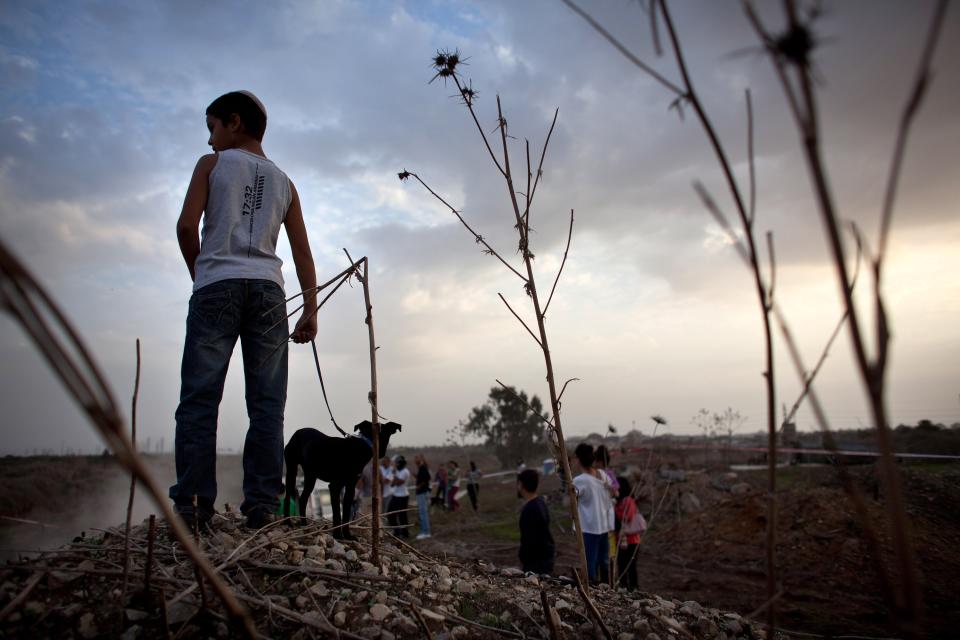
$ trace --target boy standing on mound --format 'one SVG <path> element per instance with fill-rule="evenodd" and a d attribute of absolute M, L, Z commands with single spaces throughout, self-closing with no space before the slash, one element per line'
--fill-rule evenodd
<path fill-rule="evenodd" d="M 247 527 L 259 529 L 271 521 L 283 488 L 283 422 L 287 388 L 288 338 L 299 344 L 311 341 L 317 333 L 315 293 L 304 295 L 305 306 L 292 334 L 288 333 L 281 263 L 275 251 L 281 225 L 286 229 L 301 290 L 312 291 L 316 286 L 316 275 L 298 195 L 292 182 L 264 153 L 261 145 L 266 125 L 266 108 L 252 93 L 237 90 L 217 98 L 205 111 L 212 154 L 202 156 L 196 165 L 176 228 L 180 248 L 194 284 L 189 306 L 182 364 L 180 401 L 176 414 L 175 452 L 177 481 L 169 491 L 177 512 L 187 520 L 206 524 L 213 515 L 216 496 L 216 437 L 218 412 L 229 362 L 238 337 L 242 348 L 249 425 L 243 451 L 243 511 Z"/>

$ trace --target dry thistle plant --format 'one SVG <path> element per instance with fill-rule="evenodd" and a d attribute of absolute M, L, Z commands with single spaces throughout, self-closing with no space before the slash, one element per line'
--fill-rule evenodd
<path fill-rule="evenodd" d="M 403 170 L 397 175 L 402 182 L 413 178 L 435 198 L 450 210 L 484 249 L 484 253 L 493 256 L 522 281 L 524 290 L 532 305 L 537 325 L 536 333 L 519 315 L 502 294 L 498 294 L 502 302 L 538 345 L 543 355 L 550 397 L 552 417 L 538 416 L 548 429 L 549 441 L 567 478 L 572 476 L 561 424 L 561 398 L 568 384 L 576 378 L 567 380 L 558 391 L 546 328 L 546 315 L 567 259 L 572 235 L 574 213 L 571 208 L 566 246 L 563 257 L 545 304 L 541 303 L 532 265 L 534 257 L 529 244 L 531 209 L 543 171 L 544 158 L 556 123 L 558 110 L 554 115 L 543 145 L 535 173 L 531 161 L 529 140 L 525 140 L 526 176 L 526 187 L 524 191 L 518 191 L 511 162 L 507 121 L 503 114 L 500 97 L 497 96 L 497 125 L 495 131 L 499 131 L 501 153 L 499 157 L 494 151 L 475 110 L 477 95 L 470 81 L 464 82 L 458 70 L 463 61 L 459 51 L 438 51 L 432 61 L 435 74 L 431 81 L 440 78 L 454 83 L 458 92 L 456 96 L 467 109 L 490 157 L 505 184 L 514 217 L 513 226 L 519 237 L 518 250 L 524 265 L 518 269 L 512 265 L 467 223 L 459 211 L 451 205 L 414 172 Z M 582 575 L 587 576 L 587 566 L 575 490 L 572 483 L 567 483 L 570 513 L 575 527 Z M 498 384 L 510 391 L 509 386 L 497 380 Z"/>
<path fill-rule="evenodd" d="M 657 11 L 662 15 L 681 80 L 679 85 L 663 77 L 633 54 L 594 19 L 571 0 L 561 1 L 583 18 L 641 70 L 655 79 L 675 96 L 671 106 L 682 115 L 685 105 L 693 109 L 713 149 L 729 190 L 741 226 L 742 240 L 700 181 L 694 182 L 694 188 L 721 228 L 735 241 L 734 245 L 751 269 L 764 330 L 765 368 L 763 374 L 766 390 L 768 450 L 766 547 L 765 556 L 768 600 L 761 609 L 766 609 L 768 628 L 775 628 L 775 597 L 778 591 L 776 565 L 776 458 L 777 436 L 774 355 L 771 316 L 774 308 L 775 266 L 773 236 L 768 231 L 766 238 L 770 265 L 768 278 L 764 276 L 755 234 L 755 177 L 753 157 L 753 117 L 750 93 L 746 91 L 747 140 L 749 167 L 749 201 L 746 200 L 727 153 L 700 99 L 688 70 L 678 37 L 665 2 L 652 2 L 649 8 L 653 33 L 659 49 Z"/>
<path fill-rule="evenodd" d="M 824 164 L 816 88 L 811 71 L 811 57 L 817 40 L 812 26 L 817 16 L 816 7 L 802 17 L 795 0 L 784 0 L 787 28 L 782 34 L 773 34 L 763 25 L 749 2 L 744 2 L 745 12 L 767 52 L 781 83 L 802 141 L 804 157 L 812 179 L 814 192 L 836 271 L 837 280 L 848 318 L 848 327 L 856 361 L 873 420 L 880 452 L 881 477 L 887 493 L 886 507 L 898 563 L 897 588 L 889 589 L 895 598 L 892 609 L 898 626 L 911 637 L 920 635 L 920 588 L 899 475 L 893 455 L 893 447 L 886 405 L 886 377 L 890 339 L 890 327 L 881 287 L 882 273 L 901 168 L 909 131 L 931 80 L 931 62 L 945 18 L 948 1 L 940 0 L 935 7 L 911 91 L 907 98 L 896 135 L 880 216 L 880 227 L 876 253 L 869 256 L 873 279 L 873 304 L 875 339 L 873 354 L 869 352 L 862 314 L 855 305 L 852 294 L 852 278 L 847 270 L 846 253 L 841 234 L 842 223 L 830 185 L 830 177 Z M 823 427 L 827 423 L 818 415 Z M 858 246 L 862 246 L 862 238 L 858 238 Z"/>
<path fill-rule="evenodd" d="M 0 242 L 0 301 L 5 309 L 20 324 L 66 388 L 80 406 L 116 456 L 118 462 L 127 468 L 145 487 L 184 550 L 221 600 L 231 620 L 243 636 L 251 639 L 259 637 L 251 617 L 194 542 L 185 525 L 174 513 L 165 492 L 154 478 L 126 432 L 113 394 L 84 342 L 56 303 L 23 265 L 4 245 Z"/>
<path fill-rule="evenodd" d="M 764 322 L 767 363 L 766 377 L 768 404 L 768 510 L 766 547 L 768 600 L 753 615 L 766 611 L 769 629 L 776 628 L 775 603 L 784 593 L 777 586 L 775 568 L 776 524 L 775 481 L 776 438 L 774 387 L 770 317 L 776 319 L 804 389 L 790 414 L 807 398 L 823 432 L 828 449 L 833 447 L 829 423 L 811 384 L 842 324 L 848 326 L 858 368 L 877 433 L 882 478 L 886 488 L 888 517 L 896 553 L 899 574 L 895 580 L 887 573 L 880 551 L 879 537 L 868 519 L 862 498 L 841 465 L 841 479 L 863 526 L 895 627 L 909 636 L 919 636 L 920 591 L 886 410 L 885 378 L 890 337 L 889 324 L 881 290 L 881 277 L 899 175 L 909 131 L 930 81 L 930 65 L 947 8 L 947 0 L 940 0 L 935 9 L 914 83 L 905 105 L 897 133 L 882 206 L 878 250 L 869 260 L 874 278 L 873 300 L 876 341 L 872 358 L 868 351 L 860 315 L 852 298 L 863 238 L 855 228 L 858 255 L 853 277 L 850 273 L 841 231 L 842 226 L 822 156 L 820 128 L 811 57 L 819 41 L 812 27 L 820 12 L 816 4 L 802 17 L 795 0 L 783 0 L 788 27 L 780 33 L 771 32 L 761 23 L 749 0 L 743 0 L 744 10 L 774 66 L 797 126 L 833 260 L 845 312 L 812 372 L 805 367 L 785 317 L 774 301 L 775 270 L 772 236 L 767 235 L 771 266 L 768 285 L 761 272 L 753 235 L 756 185 L 753 158 L 752 106 L 747 92 L 747 152 L 749 167 L 749 207 L 745 205 L 725 150 L 693 87 L 666 0 L 651 0 L 647 6 L 656 53 L 661 55 L 658 20 L 662 17 L 682 81 L 681 87 L 654 71 L 572 0 L 561 0 L 639 69 L 668 89 L 675 97 L 670 107 L 682 112 L 684 104 L 693 108 L 717 156 L 743 229 L 740 239 L 720 208 L 701 184 L 695 183 L 695 190 L 753 273 Z"/>

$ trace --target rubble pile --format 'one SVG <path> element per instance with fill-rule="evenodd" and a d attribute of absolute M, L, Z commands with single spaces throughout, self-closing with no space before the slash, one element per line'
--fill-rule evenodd
<path fill-rule="evenodd" d="M 313 521 L 301 527 L 283 520 L 254 533 L 241 528 L 242 516 L 230 512 L 217 515 L 199 543 L 221 578 L 249 611 L 260 636 L 301 640 L 330 637 L 391 640 L 397 638 L 613 638 L 617 640 L 670 640 L 676 638 L 765 639 L 763 625 L 735 614 L 711 609 L 692 601 L 683 602 L 602 586 L 589 589 L 596 613 L 592 613 L 573 582 L 525 574 L 513 567 L 498 567 L 484 561 L 463 562 L 436 559 L 389 535 L 380 545 L 380 565 L 372 565 L 369 536 L 350 542 L 334 540 L 327 525 Z M 78 538 L 70 545 L 0 567 L 0 638 L 47 637 L 68 638 L 241 638 L 241 628 L 229 620 L 209 585 L 198 589 L 195 567 L 161 522 L 151 541 L 147 522 L 131 529 L 127 585 L 124 589 L 124 537 L 122 528 L 101 531 L 97 537 Z"/>

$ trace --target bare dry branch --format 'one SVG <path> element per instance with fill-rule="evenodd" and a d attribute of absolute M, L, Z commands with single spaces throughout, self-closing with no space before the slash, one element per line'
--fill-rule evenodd
<path fill-rule="evenodd" d="M 544 307 L 542 314 L 545 317 L 551 302 L 558 282 L 564 266 L 566 262 L 571 241 L 574 218 L 574 210 L 571 208 L 570 215 L 570 221 L 568 231 L 568 237 L 561 264 L 559 268 L 553 284 L 546 304 Z"/>
<path fill-rule="evenodd" d="M 833 345 L 850 313 L 845 309 L 827 342 L 813 370 L 808 373 L 804 370 L 802 377 L 803 386 L 799 395 L 784 419 L 784 423 L 792 422 L 803 401 L 810 391 L 813 382 L 826 360 Z M 852 291 L 856 284 L 860 270 L 862 245 L 859 236 L 859 232 L 855 224 L 851 223 L 851 227 L 854 235 L 857 239 L 857 252 L 854 270 L 850 286 Z M 777 318 L 782 330 L 786 328 L 786 320 L 780 313 Z M 789 340 L 789 331 L 787 331 L 787 336 Z"/>
<path fill-rule="evenodd" d="M 210 564 L 193 543 L 184 525 L 173 511 L 163 490 L 159 486 L 123 429 L 123 424 L 106 381 L 80 337 L 59 308 L 19 261 L 0 242 L 0 298 L 7 309 L 24 328 L 116 456 L 118 461 L 138 477 L 166 519 L 173 533 L 188 555 L 210 582 L 231 618 L 236 622 L 246 637 L 255 638 L 257 633 L 249 614 L 224 584 L 217 579 Z M 69 339 L 73 348 L 79 355 L 85 373 L 58 341 L 32 301 L 30 296 L 36 296 Z"/>
<path fill-rule="evenodd" d="M 656 14 L 657 0 L 650 0 L 649 9 L 650 24 L 652 39 L 655 55 L 660 58 L 663 54 L 662 47 L 660 39 L 658 23 Z"/>
<path fill-rule="evenodd" d="M 509 149 L 507 139 L 507 122 L 503 115 L 500 96 L 497 95 L 497 109 L 499 122 L 501 123 L 500 130 L 505 172 L 504 178 L 515 216 L 515 223 L 520 237 L 519 248 L 522 257 L 529 267 L 530 250 L 529 245 L 529 237 L 527 233 L 527 226 L 524 221 L 524 214 L 521 214 L 513 181 L 509 158 Z M 529 291 L 532 287 L 532 271 L 528 268 L 527 285 Z"/>
<path fill-rule="evenodd" d="M 561 391 L 558 395 L 558 401 L 561 399 L 566 389 L 567 385 L 571 382 L 576 381 L 580 381 L 580 379 L 578 378 L 571 378 L 567 380 L 566 380 L 562 387 Z"/>
<path fill-rule="evenodd" d="M 747 214 L 747 218 L 751 228 L 755 219 L 756 189 L 755 163 L 754 144 L 754 122 L 752 106 L 751 92 L 748 87 L 745 91 L 748 133 L 747 140 L 747 146 L 749 173 L 749 206 Z"/>
<path fill-rule="evenodd" d="M 529 205 L 521 212 L 517 199 L 517 190 L 514 184 L 509 159 L 507 122 L 502 110 L 501 99 L 497 96 L 497 128 L 500 132 L 503 155 L 503 166 L 497 162 L 484 132 L 480 130 L 485 145 L 505 181 L 515 219 L 514 226 L 519 236 L 519 248 L 527 276 L 522 276 L 498 255 L 500 261 L 524 281 L 524 289 L 531 301 L 539 332 L 539 338 L 519 317 L 500 294 L 501 300 L 534 338 L 540 347 L 543 355 L 553 414 L 553 425 L 558 444 L 560 463 L 568 477 L 572 477 L 560 423 L 559 406 L 552 360 L 532 266 L 533 255 L 529 245 Z M 568 484 L 568 489 L 570 517 L 574 524 L 580 563 L 586 574 L 587 566 L 577 505 L 577 498 L 572 484 Z M 532 204 L 542 172 L 542 167 L 547 147 L 555 125 L 557 113 L 555 110 L 554 118 L 542 151 L 540 163 L 533 185 L 529 187 L 526 196 Z M 480 129 L 472 101 L 464 100 L 474 121 Z M 404 170 L 398 175 L 402 180 L 414 175 Z M 468 227 L 478 243 L 483 239 Z M 463 220 L 456 211 L 440 198 L 459 218 Z M 530 175 L 528 159 L 528 183 Z M 428 190 L 423 181 L 417 178 Z"/>
<path fill-rule="evenodd" d="M 877 258 L 875 262 L 876 278 L 879 282 L 893 214 L 893 210 L 902 162 L 910 129 L 930 81 L 931 71 L 930 66 L 944 20 L 948 4 L 947 0 L 940 0 L 936 6 L 911 93 L 904 108 L 896 138 L 895 147 L 883 202 Z"/>
<path fill-rule="evenodd" d="M 474 110 L 472 101 L 466 103 L 467 108 L 474 122 L 488 152 L 495 165 L 502 175 L 506 177 L 506 173 L 497 158 L 490 145 L 482 126 L 481 126 Z M 454 75 L 453 79 L 461 93 L 463 89 L 458 76 Z"/>
<path fill-rule="evenodd" d="M 416 173 L 408 172 L 410 176 L 412 176 L 438 200 L 448 208 L 461 222 L 464 226 L 473 236 L 476 242 L 484 246 L 489 254 L 495 257 L 520 279 L 526 282 L 526 278 L 503 258 L 483 237 L 474 231 L 457 210 L 453 207 L 425 183 Z"/>
<path fill-rule="evenodd" d="M 573 568 L 572 572 L 576 582 L 577 590 L 581 598 L 585 602 L 585 607 L 594 623 L 601 629 L 604 637 L 608 640 L 612 640 L 613 636 L 609 628 L 604 622 L 602 617 L 596 607 L 587 594 L 581 578 L 577 569 Z"/>
<path fill-rule="evenodd" d="M 129 549 L 132 512 L 135 494 L 136 480 L 135 474 L 131 474 L 131 478 L 125 524 L 123 568 L 124 574 L 122 579 L 121 602 L 125 601 L 127 587 L 129 566 Z M 135 381 L 133 395 L 131 403 L 131 442 L 136 448 L 136 430 L 137 404 L 140 380 L 141 357 L 140 352 L 140 339 L 136 338 L 136 358 Z"/>
<path fill-rule="evenodd" d="M 540 596 L 543 614 L 548 628 L 551 640 L 560 640 L 561 636 L 558 627 L 554 618 L 554 612 L 548 601 L 546 593 L 541 584 L 540 589 Z"/>
<path fill-rule="evenodd" d="M 774 247 L 773 234 L 770 230 L 766 234 L 770 267 L 770 275 L 769 284 L 767 290 L 767 296 L 766 307 L 768 311 L 774 303 L 774 299 L 776 279 L 776 264 Z"/>
<path fill-rule="evenodd" d="M 529 216 L 531 205 L 531 191 L 532 169 L 531 165 L 529 139 L 525 139 L 526 167 L 527 184 L 525 193 L 524 224 L 524 233 L 529 237 Z"/>
<path fill-rule="evenodd" d="M 530 411 L 548 427 L 552 429 L 554 428 L 553 423 L 537 411 L 523 398 L 515 392 L 513 388 L 506 385 L 498 379 L 495 379 L 498 384 L 502 387 L 516 399 L 526 406 Z"/>
<path fill-rule="evenodd" d="M 556 108 L 555 112 L 543 146 L 538 164 L 536 173 L 525 216 L 527 223 L 529 229 L 529 208 L 533 201 L 539 182 L 543 175 L 543 165 L 547 149 L 553 133 L 558 116 L 559 108 Z"/>
<path fill-rule="evenodd" d="M 685 97 L 685 93 L 682 89 L 662 76 L 648 65 L 641 60 L 591 16 L 571 0 L 560 0 L 584 20 L 599 34 L 605 39 L 619 52 L 632 63 L 679 97 Z"/>
<path fill-rule="evenodd" d="M 886 602 L 893 609 L 896 598 L 894 594 L 894 586 L 883 559 L 882 546 L 875 528 L 870 525 L 871 519 L 862 493 L 851 477 L 844 463 L 837 466 L 846 495 L 850 498 L 868 546 L 869 554 L 874 559 L 873 566 L 877 573 L 878 582 Z M 824 447 L 833 452 L 837 451 L 828 419 L 811 382 L 806 392 L 811 409 L 824 437 Z M 774 313 L 798 376 L 801 380 L 805 379 L 806 372 L 801 355 L 784 316 L 775 306 Z M 838 461 L 842 462 L 842 457 L 837 456 Z"/>
<path fill-rule="evenodd" d="M 32 575 L 20 593 L 9 602 L 0 612 L 0 621 L 4 620 L 24 603 L 41 580 L 45 577 L 46 573 L 41 571 Z"/>
<path fill-rule="evenodd" d="M 801 108 L 793 87 L 789 80 L 785 66 L 773 46 L 774 39 L 764 29 L 756 13 L 750 0 L 743 0 L 743 7 L 749 21 L 768 52 L 773 63 L 778 76 L 784 89 L 788 104 L 795 118 L 798 123 L 805 123 L 806 119 L 802 112 Z"/>
<path fill-rule="evenodd" d="M 901 608 L 897 599 L 888 602 L 902 631 L 911 636 L 917 635 L 921 599 L 914 551 L 910 539 L 901 483 L 893 456 L 893 447 L 885 403 L 885 373 L 889 336 L 885 307 L 880 291 L 879 269 L 875 266 L 874 298 L 877 327 L 877 354 L 873 361 L 868 357 L 866 343 L 857 309 L 852 298 L 837 212 L 823 160 L 817 114 L 816 95 L 808 64 L 800 62 L 793 67 L 801 88 L 803 99 L 803 113 L 795 112 L 805 158 L 813 183 L 814 192 L 836 271 L 838 284 L 849 315 L 848 324 L 857 365 L 871 411 L 881 455 L 879 463 L 888 498 L 886 504 L 899 570 L 898 582 L 905 606 Z M 895 183 L 905 138 L 928 79 L 928 62 L 922 62 L 899 132 L 890 180 Z M 935 46 L 945 4 L 941 3 L 937 7 L 923 58 L 928 61 Z M 784 0 L 791 30 L 798 27 L 796 6 L 793 0 Z M 767 35 L 748 4 L 748 13 L 760 37 L 766 42 Z M 786 90 L 789 84 L 781 68 L 782 62 L 778 56 L 771 55 L 774 64 L 780 74 Z M 895 187 L 888 185 L 888 205 L 892 208 Z M 881 223 L 889 228 L 889 217 Z M 882 237 L 885 244 L 887 231 L 882 231 Z"/>
<path fill-rule="evenodd" d="M 524 327 L 541 348 L 543 346 L 540 340 L 533 332 L 523 319 L 515 312 L 502 294 L 498 292 L 498 295 L 508 309 L 514 316 Z"/>
<path fill-rule="evenodd" d="M 720 209 L 716 202 L 701 182 L 695 180 L 693 187 L 707 210 L 726 234 L 731 244 L 737 251 L 746 266 L 750 267 L 751 261 L 748 251 L 741 240 L 737 235 L 726 216 Z"/>

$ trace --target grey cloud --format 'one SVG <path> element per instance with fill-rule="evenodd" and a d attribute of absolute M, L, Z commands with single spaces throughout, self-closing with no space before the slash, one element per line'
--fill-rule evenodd
<path fill-rule="evenodd" d="M 496 95 L 501 94 L 509 124 L 514 169 L 522 165 L 522 140 L 529 137 L 535 159 L 555 107 L 561 109 L 534 209 L 534 248 L 545 275 L 564 248 L 569 209 L 578 212 L 570 264 L 555 305 L 558 351 L 568 367 L 591 374 L 584 398 L 603 393 L 610 407 L 631 383 L 684 397 L 643 370 L 658 358 L 674 357 L 685 366 L 726 380 L 724 391 L 754 383 L 758 368 L 749 354 L 714 362 L 726 345 L 690 355 L 673 343 L 650 347 L 638 337 L 626 355 L 609 348 L 601 365 L 578 351 L 580 342 L 604 340 L 581 308 L 586 300 L 607 334 L 647 332 L 646 338 L 672 341 L 676 324 L 699 332 L 704 307 L 727 319 L 732 299 L 753 306 L 748 275 L 730 248 L 719 245 L 690 182 L 701 179 L 730 214 L 732 209 L 712 151 L 691 113 L 682 121 L 670 111 L 671 93 L 638 72 L 560 3 L 461 2 L 435 4 L 277 2 L 269 12 L 252 3 L 67 4 L 6 3 L 0 15 L 5 40 L 0 72 L 18 91 L 0 99 L 0 172 L 3 191 L 0 231 L 36 268 L 101 350 L 115 381 L 128 382 L 130 336 L 147 335 L 167 352 L 157 370 L 164 390 L 153 429 L 169 428 L 183 312 L 190 288 L 171 229 L 193 164 L 207 149 L 202 109 L 219 93 L 245 86 L 260 94 L 271 113 L 265 148 L 300 186 L 320 274 L 342 267 L 341 245 L 372 257 L 376 311 L 384 347 L 384 396 L 425 425 L 463 413 L 448 406 L 425 408 L 426 387 L 441 389 L 455 401 L 479 403 L 495 367 L 538 385 L 543 373 L 510 351 L 526 337 L 494 298 L 497 290 L 516 296 L 514 277 L 477 247 L 467 232 L 417 185 L 395 180 L 401 168 L 417 172 L 513 262 L 515 241 L 507 195 L 466 110 L 449 97 L 455 89 L 430 80 L 429 56 L 439 48 L 457 47 L 470 58 L 463 72 L 480 92 L 477 108 L 485 132 L 494 130 Z M 822 265 L 825 245 L 796 133 L 777 83 L 736 3 L 671 4 L 694 78 L 741 178 L 746 177 L 743 87 L 751 86 L 757 114 L 758 232 L 775 231 L 778 261 L 788 273 Z M 842 212 L 872 233 L 896 122 L 932 3 L 916 3 L 835 3 L 822 23 L 823 43 L 817 52 L 827 157 Z M 895 232 L 955 220 L 958 80 L 946 64 L 958 55 L 958 13 L 951 12 L 936 61 L 937 75 L 918 119 L 907 158 Z M 365 410 L 364 338 L 354 289 L 324 315 L 327 357 L 354 414 Z M 636 3 L 589 2 L 586 7 L 671 79 L 677 76 L 671 59 L 653 57 L 647 18 Z M 586 399 L 573 416 L 585 424 L 601 407 Z M 290 419 L 308 421 L 311 409 L 293 400 Z M 762 5 L 767 23 L 777 25 L 779 6 Z M 677 382 L 686 376 L 663 363 L 663 379 Z M 241 411 L 229 410 L 230 424 L 242 424 Z M 731 337 L 731 348 L 745 354 L 740 337 Z M 622 379 L 602 378 L 611 369 Z"/>

